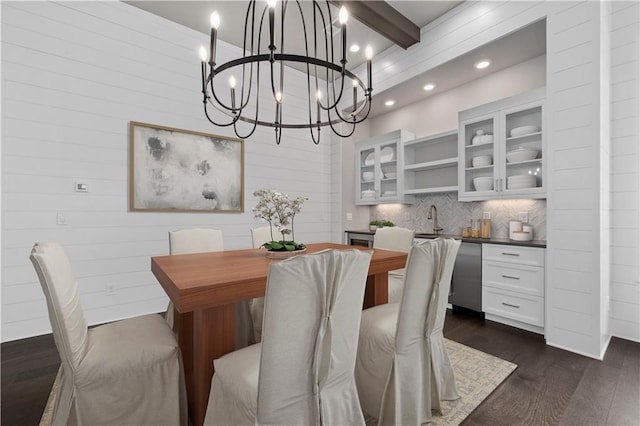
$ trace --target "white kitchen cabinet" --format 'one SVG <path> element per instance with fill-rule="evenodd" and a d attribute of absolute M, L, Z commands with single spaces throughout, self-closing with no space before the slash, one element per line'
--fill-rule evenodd
<path fill-rule="evenodd" d="M 404 142 L 404 195 L 411 196 L 418 194 L 458 191 L 458 142 L 457 129 Z"/>
<path fill-rule="evenodd" d="M 544 161 L 546 157 L 545 117 L 544 116 L 545 88 L 540 88 L 529 92 L 459 112 L 458 147 L 459 162 L 458 167 L 459 201 L 470 201 L 506 198 L 546 198 Z M 511 157 L 511 151 L 532 152 L 535 158 L 515 161 Z M 491 157 L 490 165 L 478 165 L 480 157 Z M 473 181 L 477 178 L 484 179 L 490 186 L 483 188 Z M 513 129 L 525 130 L 512 136 Z M 530 183 L 522 182 L 530 179 Z"/>
<path fill-rule="evenodd" d="M 357 143 L 355 151 L 355 205 L 371 205 L 387 203 L 404 203 L 408 201 L 404 194 L 404 176 L 403 172 L 404 160 L 403 142 L 414 139 L 413 133 L 402 130 L 399 130 Z"/>
<path fill-rule="evenodd" d="M 510 245 L 483 244 L 482 253 L 482 309 L 485 314 L 485 318 L 491 320 L 541 334 L 544 334 L 544 263 L 545 250 L 541 248 Z"/>

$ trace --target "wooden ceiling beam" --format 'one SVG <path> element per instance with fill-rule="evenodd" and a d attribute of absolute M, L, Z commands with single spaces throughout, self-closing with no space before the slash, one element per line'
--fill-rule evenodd
<path fill-rule="evenodd" d="M 365 25 L 392 41 L 396 44 L 405 49 L 420 41 L 420 28 L 399 12 L 384 1 L 346 0 L 347 1 L 333 0 L 328 1 L 337 7 L 344 6 L 348 9 L 350 15 L 357 19 Z"/>

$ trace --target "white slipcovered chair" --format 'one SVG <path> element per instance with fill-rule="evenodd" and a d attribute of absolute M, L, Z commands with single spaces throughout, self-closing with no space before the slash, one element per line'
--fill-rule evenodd
<path fill-rule="evenodd" d="M 260 342 L 262 331 L 262 325 L 264 310 L 264 297 L 254 298 L 248 302 L 251 317 L 253 337 L 252 338 L 252 343 Z M 272 240 L 271 235 L 271 226 L 263 226 L 265 227 L 252 228 L 251 230 L 252 242 L 253 248 L 259 248 L 263 244 Z"/>
<path fill-rule="evenodd" d="M 373 248 L 403 252 L 408 253 L 413 243 L 415 232 L 414 230 L 400 227 L 382 227 L 375 230 Z M 402 286 L 404 281 L 405 269 L 404 268 L 388 272 L 388 297 L 389 303 L 399 303 L 402 296 Z"/>
<path fill-rule="evenodd" d="M 400 304 L 384 304 L 363 311 L 358 347 L 358 355 L 355 374 L 362 408 L 368 420 L 375 417 L 380 425 L 419 425 L 431 420 L 432 410 L 441 413 L 440 400 L 454 400 L 459 398 L 454 373 L 444 344 L 443 329 L 447 302 L 454 263 L 461 242 L 450 239 L 437 239 L 413 246 L 408 256 L 403 296 Z"/>
<path fill-rule="evenodd" d="M 262 226 L 264 227 L 253 228 L 251 229 L 252 243 L 253 248 L 259 248 L 263 244 L 272 240 L 271 233 L 271 226 Z"/>
<path fill-rule="evenodd" d="M 224 251 L 223 234 L 221 230 L 206 228 L 195 228 L 169 232 L 170 255 L 174 255 Z M 253 342 L 253 338 L 252 325 L 249 308 L 249 303 L 246 301 L 236 303 L 235 309 L 236 339 L 235 344 L 237 348 L 244 347 Z M 172 302 L 169 302 L 165 317 L 167 318 L 167 322 L 173 327 L 174 317 L 174 307 Z"/>
<path fill-rule="evenodd" d="M 200 228 L 169 231 L 169 245 L 170 255 L 188 254 L 197 253 L 223 251 L 223 235 L 222 231 L 216 229 Z M 168 324 L 173 328 L 174 320 L 174 304 L 170 301 L 167 308 L 165 316 Z"/>
<path fill-rule="evenodd" d="M 264 331 L 262 342 L 230 353 L 214 361 L 215 368 L 205 421 L 205 425 L 320 425 L 324 424 L 349 425 L 365 425 L 353 377 L 361 311 L 371 252 L 358 250 L 327 250 L 317 253 L 298 256 L 270 265 L 265 300 Z"/>
<path fill-rule="evenodd" d="M 187 405 L 181 354 L 174 334 L 160 315 L 154 314 L 127 319 L 88 329 L 80 304 L 77 283 L 64 249 L 57 243 L 35 243 L 30 258 L 36 271 L 46 298 L 49 316 L 56 346 L 59 352 L 62 364 L 57 379 L 60 385 L 54 405 L 52 424 L 105 425 L 187 425 Z"/>

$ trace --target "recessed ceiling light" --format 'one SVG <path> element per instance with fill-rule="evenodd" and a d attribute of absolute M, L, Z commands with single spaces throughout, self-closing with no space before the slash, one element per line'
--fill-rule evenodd
<path fill-rule="evenodd" d="M 389 107 L 394 105 L 395 103 L 395 101 L 393 100 L 387 100 L 385 103 L 386 106 L 390 106 Z"/>
<path fill-rule="evenodd" d="M 482 60 L 484 61 L 477 62 L 475 65 L 476 68 L 478 69 L 482 69 L 486 68 L 490 65 L 490 61 L 486 60 Z"/>
<path fill-rule="evenodd" d="M 360 49 L 359 45 L 357 44 L 353 44 L 352 46 L 351 44 L 350 51 L 353 52 L 354 52 L 354 53 L 359 51 Z"/>
<path fill-rule="evenodd" d="M 429 91 L 434 89 L 435 88 L 435 84 L 429 83 L 430 84 L 426 84 L 423 88 L 425 91 Z"/>

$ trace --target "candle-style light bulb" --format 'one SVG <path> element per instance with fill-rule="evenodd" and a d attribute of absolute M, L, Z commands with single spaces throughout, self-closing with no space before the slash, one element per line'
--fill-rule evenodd
<path fill-rule="evenodd" d="M 278 103 L 280 103 L 282 102 L 282 94 L 279 90 L 277 93 L 276 91 L 275 98 Z"/>
<path fill-rule="evenodd" d="M 367 60 L 371 60 L 373 56 L 373 50 L 371 46 L 367 46 L 365 49 L 365 56 Z"/>
<path fill-rule="evenodd" d="M 319 124 L 321 121 L 321 103 L 322 93 L 319 89 L 316 93 L 317 107 L 317 123 Z"/>
<path fill-rule="evenodd" d="M 206 62 L 207 60 L 207 54 L 206 50 L 204 46 L 200 46 L 199 51 L 199 55 L 202 62 Z"/>
<path fill-rule="evenodd" d="M 236 86 L 236 80 L 234 76 L 230 76 L 229 80 L 229 84 L 232 89 L 234 89 Z"/>
<path fill-rule="evenodd" d="M 348 17 L 348 12 L 345 6 L 342 6 L 339 12 L 339 21 L 341 25 L 343 25 L 347 23 Z"/>
<path fill-rule="evenodd" d="M 217 30 L 219 28 L 220 22 L 220 16 L 218 12 L 216 11 L 214 11 L 210 16 L 210 21 L 211 27 Z"/>
<path fill-rule="evenodd" d="M 269 8 L 275 8 L 277 1 L 278 0 L 267 0 L 267 4 Z"/>

